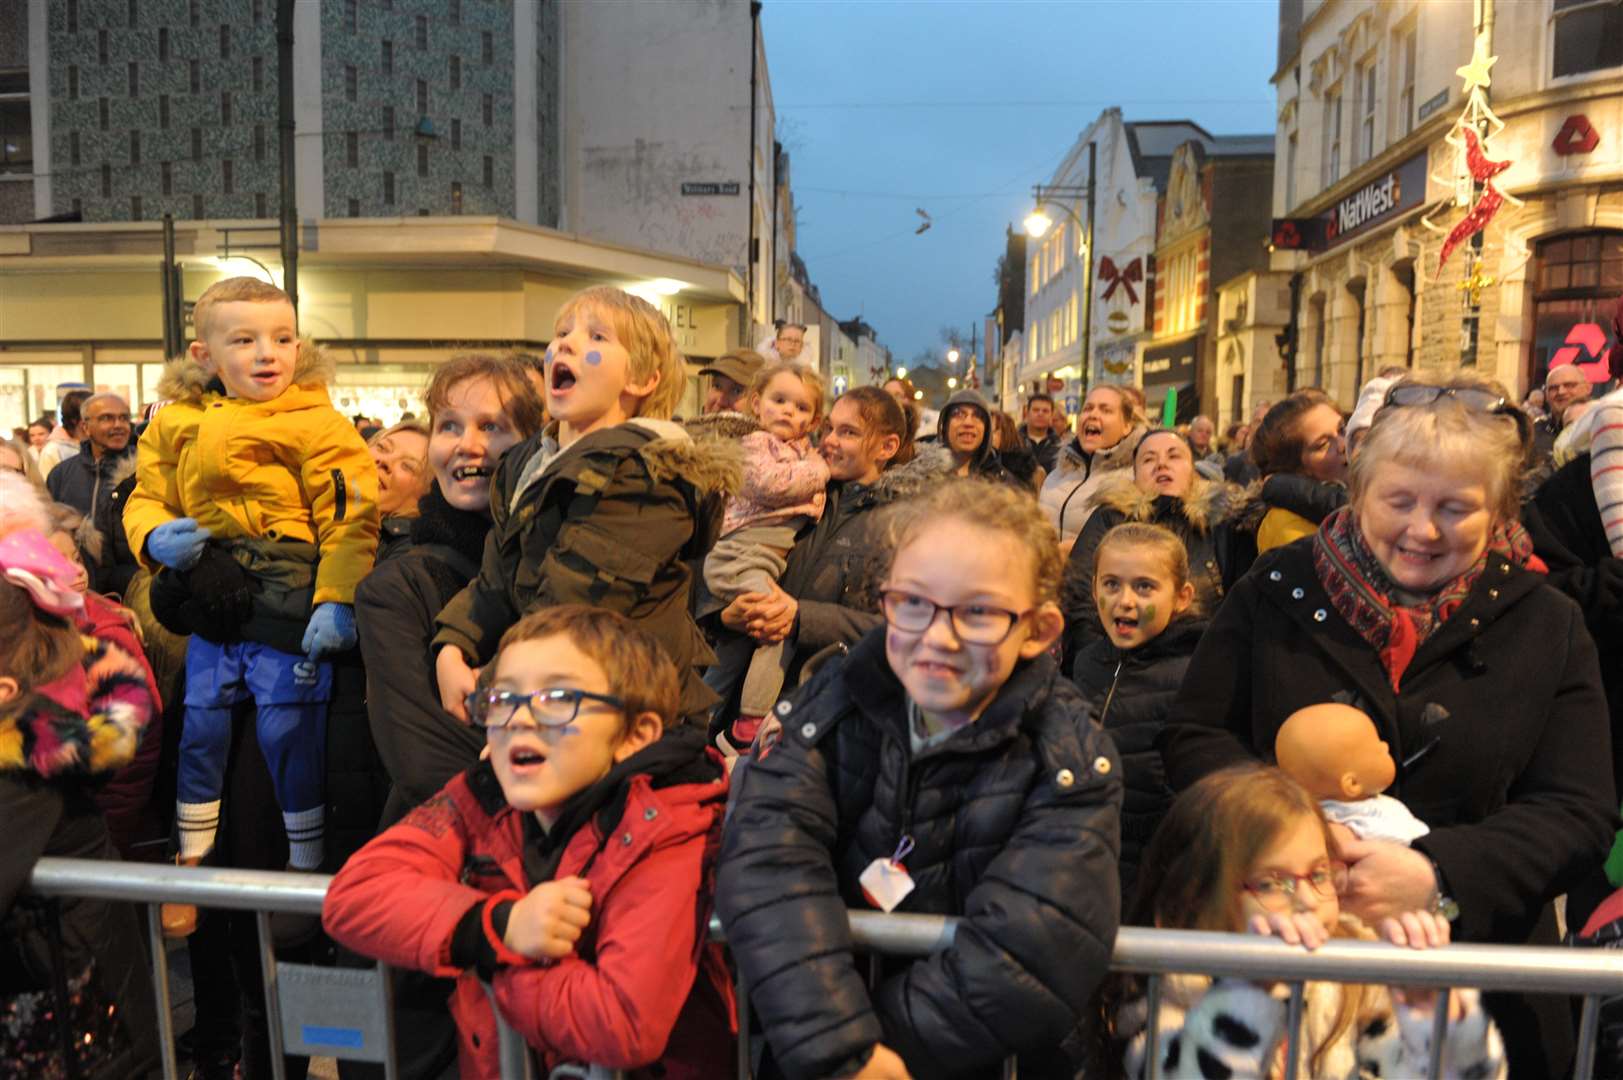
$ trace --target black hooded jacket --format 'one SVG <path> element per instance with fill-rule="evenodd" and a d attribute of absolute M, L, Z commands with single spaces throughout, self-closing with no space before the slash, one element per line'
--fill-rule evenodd
<path fill-rule="evenodd" d="M 999 453 L 993 446 L 993 428 L 989 406 L 981 395 L 973 389 L 963 389 L 956 392 L 941 409 L 937 432 L 939 444 L 950 449 L 948 434 L 949 421 L 956 408 L 967 407 L 977 412 L 983 425 L 983 438 L 971 456 L 970 475 L 1003 481 L 1025 490 L 1031 490 L 1031 474 L 1023 480 L 1006 467 Z"/>

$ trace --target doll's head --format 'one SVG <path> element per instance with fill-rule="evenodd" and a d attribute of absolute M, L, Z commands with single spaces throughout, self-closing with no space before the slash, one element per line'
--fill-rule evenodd
<path fill-rule="evenodd" d="M 1354 801 L 1378 795 L 1393 783 L 1397 770 L 1387 743 L 1382 740 L 1370 716 L 1355 708 L 1333 702 L 1301 708 L 1286 719 L 1276 735 L 1275 754 L 1279 767 L 1320 800 Z"/>

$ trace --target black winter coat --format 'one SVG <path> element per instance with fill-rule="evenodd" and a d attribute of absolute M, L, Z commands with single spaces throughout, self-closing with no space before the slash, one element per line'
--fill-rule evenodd
<path fill-rule="evenodd" d="M 1545 584 L 1542 576 L 1490 552 L 1485 573 L 1459 609 L 1415 654 L 1396 694 L 1374 650 L 1339 616 L 1315 573 L 1310 537 L 1266 553 L 1232 592 L 1196 649 L 1161 744 L 1170 782 L 1179 791 L 1213 770 L 1242 759 L 1271 758 L 1277 728 L 1292 711 L 1339 697 L 1369 712 L 1401 767 L 1389 794 L 1401 800 L 1433 830 L 1412 844 L 1436 862 L 1460 911 L 1455 937 L 1472 942 L 1524 943 L 1543 907 L 1604 859 L 1611 845 L 1618 805 L 1610 773 L 1610 737 L 1595 648 L 1575 604 Z"/>
<path fill-rule="evenodd" d="M 1128 521 L 1160 525 L 1176 534 L 1184 543 L 1199 612 L 1209 617 L 1255 560 L 1257 552 L 1253 505 L 1247 493 L 1234 485 L 1213 483 L 1197 477 L 1187 496 L 1151 495 L 1140 490 L 1127 469 L 1106 478 L 1088 502 L 1096 508 L 1081 531 L 1068 558 L 1061 587 L 1061 604 L 1065 620 L 1064 655 L 1067 668 L 1073 667 L 1079 654 L 1095 641 L 1106 640 L 1094 600 L 1093 585 L 1098 547 L 1109 530 Z"/>
<path fill-rule="evenodd" d="M 1177 619 L 1161 635 L 1137 649 L 1123 651 L 1105 637 L 1094 642 L 1081 653 L 1073 669 L 1073 681 L 1093 706 L 1095 719 L 1112 740 L 1122 760 L 1124 792 L 1120 870 L 1124 907 L 1130 910 L 1132 893 L 1143 852 L 1174 799 L 1155 740 L 1164 726 L 1192 656 L 1207 625 L 1204 619 Z"/>
<path fill-rule="evenodd" d="M 742 779 L 724 841 L 717 886 L 717 908 L 779 1067 L 791 1078 L 849 1075 L 880 1041 L 902 1056 L 915 1077 L 992 1076 L 1005 1055 L 1019 1053 L 1021 1076 L 1072 1076 L 1093 1045 L 1089 1000 L 1105 974 L 1120 915 L 1116 873 L 1121 787 L 1118 760 L 1107 738 L 1085 719 L 1086 705 L 1047 655 L 1019 666 L 978 721 L 912 758 L 905 692 L 885 660 L 883 630 L 867 635 L 849 654 L 821 669 L 793 703 L 781 703 L 782 740 L 751 764 Z M 857 878 L 874 859 L 891 857 L 904 833 L 916 842 L 904 861 L 916 886 L 897 910 L 963 916 L 952 947 L 924 959 L 890 965 L 870 992 L 853 962 L 847 908 L 867 908 Z"/>

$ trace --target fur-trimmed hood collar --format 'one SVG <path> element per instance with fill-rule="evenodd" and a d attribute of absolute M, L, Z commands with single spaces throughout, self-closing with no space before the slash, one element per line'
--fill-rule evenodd
<path fill-rule="evenodd" d="M 651 432 L 655 437 L 641 446 L 638 452 L 656 481 L 683 480 L 703 495 L 717 493 L 733 496 L 742 488 L 744 462 L 743 451 L 736 439 L 707 436 L 696 440 L 683 425 L 673 421 L 635 418 L 627 423 Z"/>
<path fill-rule="evenodd" d="M 954 473 L 957 467 L 952 451 L 938 445 L 919 446 L 917 455 L 906 464 L 886 470 L 869 489 L 878 502 L 887 503 L 913 497 L 936 485 Z"/>
<path fill-rule="evenodd" d="M 1089 506 L 1116 510 L 1128 521 L 1153 523 L 1169 511 L 1178 512 L 1197 532 L 1208 533 L 1217 526 L 1243 517 L 1254 493 L 1231 483 L 1209 481 L 1195 474 L 1188 493 L 1182 497 L 1157 495 L 1139 489 L 1130 470 L 1119 470 L 1105 477 L 1089 499 Z"/>
<path fill-rule="evenodd" d="M 722 411 L 703 415 L 681 422 L 689 434 L 696 439 L 710 438 L 739 439 L 760 429 L 758 422 L 746 413 L 735 411 Z"/>
<path fill-rule="evenodd" d="M 84 660 L 60 678 L 34 689 L 0 713 L 0 773 L 29 774 L 45 779 L 104 777 L 132 760 L 152 711 L 152 700 L 140 662 L 110 642 L 84 636 Z"/>
<path fill-rule="evenodd" d="M 162 400 L 200 402 L 216 377 L 191 357 L 189 350 L 166 364 L 157 388 L 158 395 Z M 301 338 L 291 386 L 331 387 L 336 377 L 336 360 L 314 343 Z"/>

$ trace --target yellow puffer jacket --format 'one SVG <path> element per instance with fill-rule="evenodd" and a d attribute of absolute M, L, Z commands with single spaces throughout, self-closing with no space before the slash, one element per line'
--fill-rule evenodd
<path fill-rule="evenodd" d="M 332 407 L 327 389 L 334 367 L 315 346 L 303 343 L 290 388 L 270 402 L 253 402 L 225 396 L 209 372 L 187 356 L 170 362 L 158 387 L 161 397 L 172 399 L 157 412 L 138 445 L 136 488 L 126 504 L 124 520 L 131 549 L 150 570 L 158 567 L 145 552 L 146 536 L 165 522 L 191 516 L 221 540 L 240 537 L 304 541 L 320 547 L 313 603 L 353 603 L 356 586 L 373 566 L 379 529 L 378 486 L 375 464 L 354 426 Z"/>

